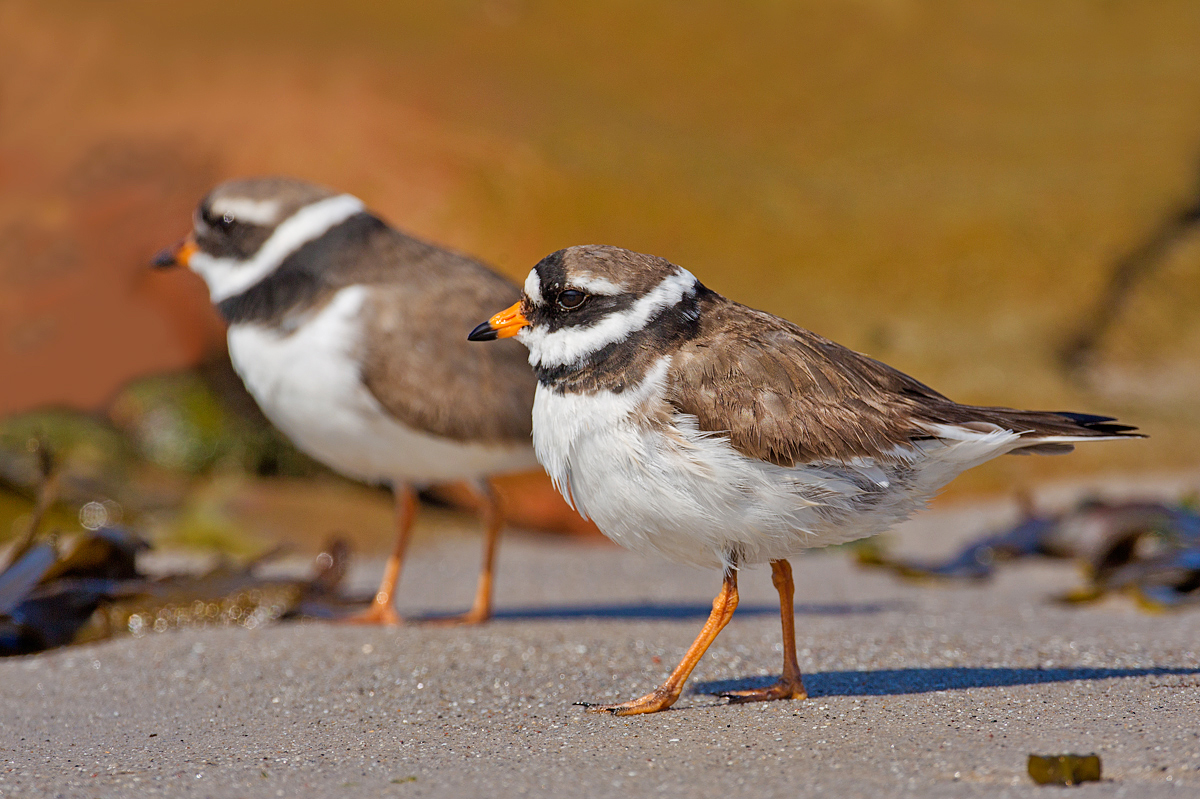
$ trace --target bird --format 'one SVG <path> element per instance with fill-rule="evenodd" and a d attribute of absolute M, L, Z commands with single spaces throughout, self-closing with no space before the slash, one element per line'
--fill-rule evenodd
<path fill-rule="evenodd" d="M 773 315 L 741 305 L 707 288 L 691 272 L 662 258 L 610 246 L 589 245 L 562 249 L 541 260 L 527 275 L 521 300 L 471 330 L 469 341 L 515 338 L 527 347 L 537 382 L 531 431 L 536 455 L 566 499 L 613 541 L 635 551 L 722 571 L 722 584 L 704 628 L 665 682 L 647 695 L 617 704 L 589 704 L 590 709 L 625 716 L 655 712 L 675 704 L 689 675 L 736 609 L 738 567 L 768 562 L 780 601 L 784 655 L 781 678 L 771 686 L 721 694 L 733 703 L 806 698 L 795 642 L 791 558 L 807 549 L 852 541 L 882 532 L 912 514 L 958 474 L 1004 453 L 1064 453 L 1080 442 L 1141 436 L 1112 418 L 1078 413 L 1027 411 L 959 404 L 895 369 Z"/>
<path fill-rule="evenodd" d="M 538 468 L 530 437 L 535 378 L 519 345 L 488 353 L 464 343 L 460 332 L 493 307 L 499 297 L 519 298 L 520 288 L 480 262 L 422 241 L 390 226 L 355 196 L 287 176 L 232 179 L 215 187 L 198 203 L 191 233 L 153 258 L 156 267 L 185 266 L 205 280 L 213 303 L 228 325 L 227 338 L 230 361 L 267 418 L 308 455 L 352 479 L 391 486 L 394 497 L 396 534 L 382 580 L 369 608 L 353 620 L 366 623 L 399 624 L 394 598 L 416 509 L 416 490 L 440 482 L 467 481 L 480 496 L 485 534 L 481 573 L 471 609 L 456 621 L 473 624 L 490 618 L 495 551 L 504 516 L 500 500 L 487 477 Z"/>

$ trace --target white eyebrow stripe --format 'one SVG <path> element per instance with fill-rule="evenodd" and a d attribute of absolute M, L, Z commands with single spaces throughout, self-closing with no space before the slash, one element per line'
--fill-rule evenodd
<path fill-rule="evenodd" d="M 581 327 L 565 327 L 553 332 L 548 332 L 543 328 L 525 327 L 516 336 L 530 349 L 530 363 L 534 366 L 555 367 L 578 363 L 588 355 L 643 328 L 659 310 L 678 304 L 684 297 L 695 293 L 697 282 L 695 276 L 680 267 L 676 272 L 663 279 L 656 287 L 636 301 L 632 306 L 622 311 L 612 313 L 592 325 Z"/>
<path fill-rule="evenodd" d="M 581 289 L 591 294 L 609 296 L 616 296 L 625 290 L 606 278 L 599 276 L 579 276 L 571 279 L 569 287 Z"/>
<path fill-rule="evenodd" d="M 213 212 L 218 215 L 229 214 L 239 221 L 260 225 L 266 225 L 273 224 L 277 219 L 279 211 L 279 202 L 273 199 L 255 200 L 244 198 L 231 197 L 215 200 L 212 206 Z"/>
<path fill-rule="evenodd" d="M 231 258 L 215 258 L 201 252 L 194 253 L 188 261 L 189 268 L 204 278 L 209 287 L 212 302 L 217 303 L 243 292 L 270 274 L 289 256 L 305 244 L 318 238 L 337 225 L 366 209 L 361 200 L 349 194 L 343 194 L 316 202 L 302 208 L 280 224 L 250 260 L 242 261 Z"/>
<path fill-rule="evenodd" d="M 536 305 L 540 305 L 543 301 L 540 288 L 540 279 L 536 269 L 532 269 L 529 273 L 524 284 L 524 294 Z"/>

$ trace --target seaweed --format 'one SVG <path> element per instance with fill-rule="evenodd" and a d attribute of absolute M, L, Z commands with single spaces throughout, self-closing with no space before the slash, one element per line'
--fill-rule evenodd
<path fill-rule="evenodd" d="M 279 550 L 239 565 L 225 561 L 201 575 L 175 574 L 153 578 L 137 569 L 137 554 L 151 548 L 140 536 L 117 528 L 104 528 L 77 536 L 65 546 L 53 539 L 37 543 L 0 574 L 0 656 L 27 654 L 51 648 L 125 634 L 137 636 L 181 628 L 232 626 L 252 628 L 284 618 L 335 618 L 365 605 L 366 601 L 343 600 L 339 591 L 350 553 L 346 543 L 335 539 L 317 556 L 313 574 L 307 578 L 283 579 L 258 576 L 257 568 L 275 558 Z"/>
<path fill-rule="evenodd" d="M 1128 593 L 1148 610 L 1163 610 L 1200 604 L 1200 514 L 1187 503 L 1169 504 L 1153 501 L 1106 502 L 1090 499 L 1063 513 L 1045 515 L 1026 510 L 1025 517 L 1012 528 L 980 537 L 943 562 L 932 562 L 890 557 L 881 546 L 873 542 L 858 547 L 858 562 L 865 566 L 885 568 L 911 580 L 982 581 L 992 578 L 1001 563 L 1030 558 L 1070 559 L 1079 564 L 1088 582 L 1057 597 L 1061 601 L 1073 603 L 1093 601 L 1114 592 Z"/>
<path fill-rule="evenodd" d="M 1028 758 L 1027 769 L 1031 778 L 1039 785 L 1058 785 L 1069 786 L 1088 781 L 1100 781 L 1102 769 L 1101 757 L 1093 753 L 1086 755 L 1068 754 L 1043 756 L 1030 754 Z"/>

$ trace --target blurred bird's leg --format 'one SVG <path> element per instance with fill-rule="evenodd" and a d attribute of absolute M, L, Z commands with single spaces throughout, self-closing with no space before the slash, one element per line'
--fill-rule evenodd
<path fill-rule="evenodd" d="M 790 564 L 787 560 L 771 561 L 773 583 L 779 593 L 781 610 L 783 649 L 783 666 L 780 680 L 774 685 L 765 688 L 726 692 L 719 695 L 729 699 L 733 703 L 787 699 L 803 699 L 808 696 L 803 684 L 797 657 L 794 624 L 794 609 L 793 604 L 794 586 Z"/>
<path fill-rule="evenodd" d="M 415 491 L 407 483 L 395 483 L 393 487 L 395 514 L 396 536 L 392 552 L 387 561 L 383 577 L 370 607 L 362 612 L 344 620 L 350 623 L 396 625 L 403 623 L 394 607 L 394 596 L 410 537 L 416 510 L 417 499 Z"/>
<path fill-rule="evenodd" d="M 655 712 L 668 708 L 679 698 L 684 684 L 708 648 L 723 628 L 728 624 L 738 604 L 737 573 L 735 568 L 728 568 L 725 573 L 721 591 L 714 600 L 711 614 L 699 635 L 688 650 L 679 664 L 663 684 L 645 696 L 621 704 L 599 705 L 583 703 L 590 710 L 597 712 L 609 712 L 615 715 L 630 715 Z"/>
<path fill-rule="evenodd" d="M 505 517 L 503 502 L 493 486 L 486 479 L 470 484 L 479 499 L 479 515 L 484 527 L 484 542 L 482 563 L 475 596 L 471 609 L 463 615 L 438 621 L 442 624 L 477 624 L 485 622 L 491 618 L 492 612 L 493 579 L 495 555 Z"/>

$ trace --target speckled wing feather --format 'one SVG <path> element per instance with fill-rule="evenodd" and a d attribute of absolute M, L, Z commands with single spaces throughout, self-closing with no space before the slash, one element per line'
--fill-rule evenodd
<path fill-rule="evenodd" d="M 994 425 L 1029 434 L 1029 446 L 1037 449 L 1039 436 L 1088 437 L 1121 436 L 1133 428 L 1114 424 L 1106 417 L 959 405 L 905 374 L 772 315 L 711 295 L 700 312 L 703 323 L 700 334 L 684 345 L 674 357 L 669 374 L 668 399 L 678 410 L 696 416 L 701 430 L 728 435 L 733 447 L 743 454 L 780 465 L 848 459 L 859 456 L 887 458 L 896 446 L 931 437 L 930 424 L 966 426 Z M 1041 445 L 1044 452 L 1070 450 L 1070 444 L 1054 443 Z"/>
<path fill-rule="evenodd" d="M 498 444 L 521 444 L 530 442 L 532 402 L 536 384 L 525 349 L 513 340 L 486 347 L 470 344 L 465 336 L 480 319 L 518 300 L 521 292 L 514 284 L 473 260 L 425 244 L 391 230 L 390 252 L 378 251 L 363 261 L 365 272 L 347 272 L 357 281 L 373 284 L 373 292 L 366 310 L 362 375 L 364 384 L 390 414 L 413 429 L 456 440 Z M 379 249 L 388 249 L 388 242 L 380 242 Z"/>

